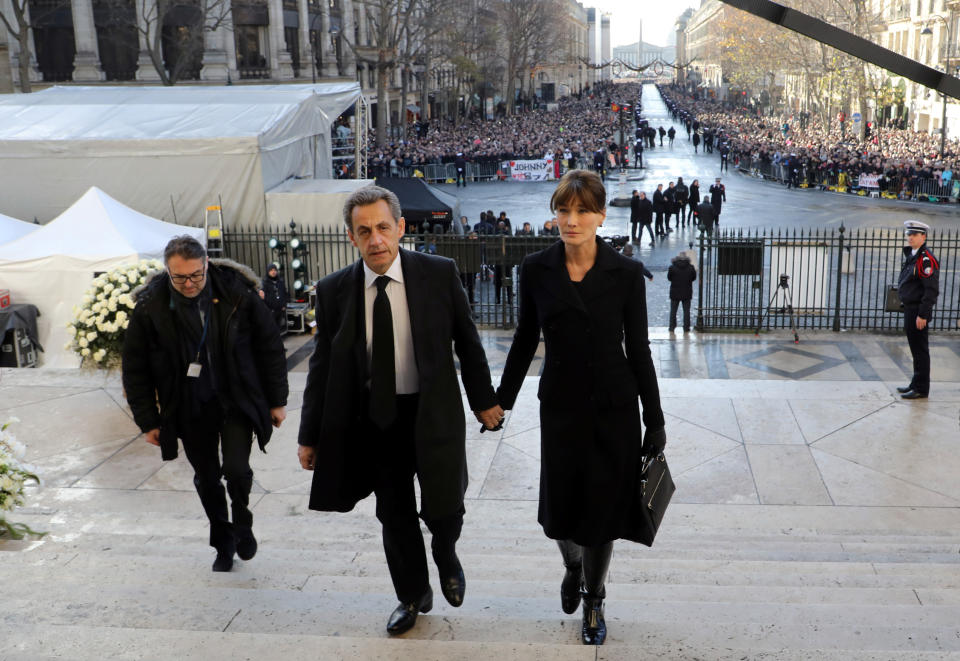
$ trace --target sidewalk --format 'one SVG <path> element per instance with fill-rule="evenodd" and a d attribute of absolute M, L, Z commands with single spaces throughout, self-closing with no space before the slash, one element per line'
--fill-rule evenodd
<path fill-rule="evenodd" d="M 254 449 L 255 492 L 251 500 L 261 551 L 226 575 L 211 575 L 205 522 L 185 459 L 164 463 L 132 423 L 117 376 L 81 370 L 0 370 L 0 422 L 13 414 L 22 421 L 11 427 L 46 482 L 11 519 L 51 533 L 38 542 L 0 541 L 0 583 L 6 596 L 0 610 L 0 659 L 213 658 L 436 659 L 628 659 L 646 653 L 663 658 L 932 659 L 960 653 L 960 433 L 960 352 L 952 338 L 932 339 L 933 383 L 930 400 L 902 402 L 893 388 L 906 383 L 909 355 L 904 338 L 894 335 L 804 333 L 796 346 L 789 334 L 670 334 L 655 328 L 651 335 L 668 435 L 667 456 L 678 488 L 654 549 L 619 542 L 610 575 L 609 643 L 597 651 L 578 643 L 578 619 L 561 613 L 555 591 L 562 573 L 557 552 L 536 525 L 540 447 L 535 364 L 503 431 L 480 435 L 469 414 L 467 449 L 470 479 L 461 552 L 469 584 L 465 606 L 455 611 L 440 600 L 402 640 L 388 640 L 382 626 L 394 603 L 370 498 L 349 514 L 317 514 L 306 509 L 310 478 L 296 463 L 296 442 L 309 348 L 308 336 L 288 338 L 289 355 L 300 357 L 290 374 L 291 393 L 287 420 L 263 454 Z M 502 369 L 511 333 L 482 333 L 494 373 Z"/>

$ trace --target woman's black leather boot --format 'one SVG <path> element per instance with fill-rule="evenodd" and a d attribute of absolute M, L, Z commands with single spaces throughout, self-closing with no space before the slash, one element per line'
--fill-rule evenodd
<path fill-rule="evenodd" d="M 568 614 L 574 613 L 580 604 L 583 581 L 582 560 L 582 548 L 571 540 L 557 540 L 563 559 L 566 571 L 561 584 L 561 603 L 563 611 Z"/>
<path fill-rule="evenodd" d="M 583 608 L 582 640 L 585 645 L 603 645 L 607 632 L 604 616 L 605 580 L 612 554 L 613 542 L 596 546 L 583 548 L 583 573 L 584 577 Z"/>

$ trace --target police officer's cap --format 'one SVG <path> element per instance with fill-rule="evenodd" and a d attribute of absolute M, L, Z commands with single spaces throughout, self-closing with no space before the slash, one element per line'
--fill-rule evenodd
<path fill-rule="evenodd" d="M 920 233 L 927 234 L 930 228 L 927 224 L 916 220 L 908 220 L 904 222 L 905 234 L 911 234 Z"/>

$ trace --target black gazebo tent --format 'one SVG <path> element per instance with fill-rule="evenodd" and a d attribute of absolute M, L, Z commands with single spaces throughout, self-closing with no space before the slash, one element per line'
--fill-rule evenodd
<path fill-rule="evenodd" d="M 376 184 L 395 193 L 399 199 L 404 218 L 408 226 L 415 225 L 419 228 L 425 221 L 432 225 L 441 224 L 445 233 L 449 228 L 455 211 L 450 204 L 440 199 L 436 192 L 421 179 L 417 178 L 404 179 L 400 178 L 377 178 Z"/>

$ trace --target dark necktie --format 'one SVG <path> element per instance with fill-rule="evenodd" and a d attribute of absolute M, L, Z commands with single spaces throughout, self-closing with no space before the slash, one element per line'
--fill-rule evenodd
<path fill-rule="evenodd" d="M 391 280 L 388 276 L 379 276 L 375 282 L 378 290 L 373 307 L 373 332 L 372 345 L 370 418 L 379 429 L 386 429 L 396 418 L 396 389 L 395 356 L 392 313 L 390 303 L 385 288 Z"/>

